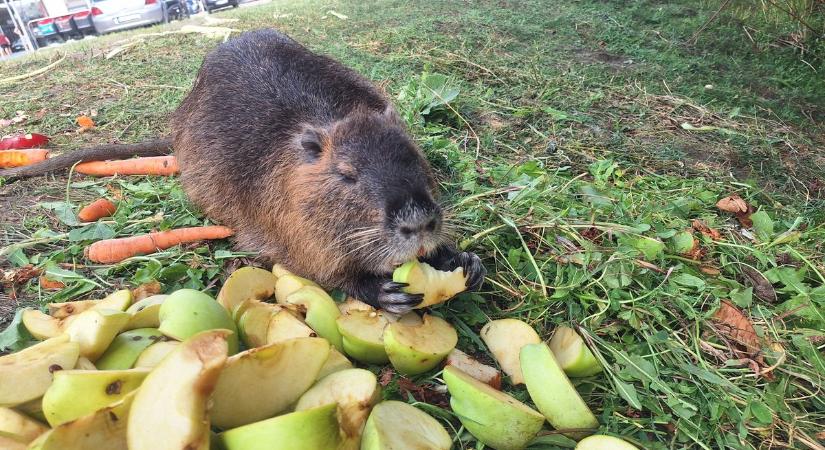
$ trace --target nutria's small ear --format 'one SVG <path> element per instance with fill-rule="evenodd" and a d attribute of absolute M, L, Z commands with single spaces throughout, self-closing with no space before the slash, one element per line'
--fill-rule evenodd
<path fill-rule="evenodd" d="M 327 146 L 328 138 L 325 130 L 308 126 L 301 132 L 299 139 L 300 146 L 304 149 L 308 157 L 315 159 L 321 156 Z"/>
<path fill-rule="evenodd" d="M 400 123 L 401 119 L 395 107 L 392 103 L 388 101 L 386 106 L 381 113 L 382 116 L 387 119 L 394 122 Z"/>

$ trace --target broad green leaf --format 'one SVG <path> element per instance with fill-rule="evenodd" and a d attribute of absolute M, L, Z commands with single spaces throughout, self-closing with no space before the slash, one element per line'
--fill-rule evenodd
<path fill-rule="evenodd" d="M 763 242 L 769 242 L 774 233 L 774 222 L 764 210 L 760 210 L 749 217 L 753 223 L 753 228 L 759 240 Z"/>
<path fill-rule="evenodd" d="M 635 387 L 633 384 L 627 383 L 617 378 L 614 378 L 614 384 L 616 385 L 616 389 L 621 397 L 627 401 L 629 405 L 635 409 L 640 410 L 643 408 L 638 398 L 638 395 Z"/>
<path fill-rule="evenodd" d="M 670 239 L 670 248 L 674 253 L 679 254 L 683 254 L 688 252 L 692 250 L 694 246 L 695 241 L 692 233 L 687 231 L 683 231 L 676 234 Z"/>
<path fill-rule="evenodd" d="M 22 314 L 25 309 L 18 309 L 12 321 L 0 334 L 0 351 L 6 351 L 15 352 L 35 344 L 37 341 L 28 331 L 22 323 Z"/>
<path fill-rule="evenodd" d="M 602 208 L 611 207 L 613 203 L 611 199 L 601 192 L 596 189 L 593 185 L 587 184 L 582 184 L 579 189 L 584 201 L 597 208 Z"/>
<path fill-rule="evenodd" d="M 633 247 L 642 252 L 642 253 L 647 261 L 654 260 L 660 256 L 664 250 L 665 244 L 661 241 L 657 239 L 646 237 L 638 237 L 633 243 Z"/>
<path fill-rule="evenodd" d="M 69 233 L 69 240 L 71 241 L 98 240 L 109 239 L 115 236 L 115 232 L 112 228 L 105 224 L 98 222 L 85 227 L 72 229 Z"/>
<path fill-rule="evenodd" d="M 63 224 L 71 226 L 79 225 L 80 223 L 78 220 L 73 208 L 71 204 L 64 202 L 43 202 L 38 205 L 44 208 L 53 211 L 55 215 Z"/>
<path fill-rule="evenodd" d="M 24 266 L 30 263 L 29 259 L 27 257 L 24 252 L 21 248 L 14 249 L 14 251 L 7 255 L 8 259 L 14 266 L 19 267 Z"/>
<path fill-rule="evenodd" d="M 750 410 L 752 414 L 760 423 L 765 424 L 770 424 L 773 420 L 771 410 L 763 403 L 757 400 L 754 400 L 749 403 Z"/>
<path fill-rule="evenodd" d="M 736 289 L 730 292 L 730 298 L 737 306 L 745 308 L 751 306 L 752 302 L 753 292 L 753 287 L 749 287 L 742 291 Z"/>
<path fill-rule="evenodd" d="M 703 290 L 706 284 L 704 280 L 695 276 L 686 273 L 682 273 L 675 276 L 670 280 L 677 284 L 683 286 L 696 288 L 698 290 Z"/>

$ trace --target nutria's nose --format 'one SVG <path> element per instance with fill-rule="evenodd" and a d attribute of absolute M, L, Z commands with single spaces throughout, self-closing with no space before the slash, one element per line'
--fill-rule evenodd
<path fill-rule="evenodd" d="M 426 233 L 432 233 L 439 229 L 441 222 L 441 217 L 437 212 L 433 211 L 433 212 L 421 214 L 416 214 L 415 217 L 410 217 L 405 220 L 398 220 L 396 223 L 396 228 L 398 232 L 402 237 L 407 238 Z"/>

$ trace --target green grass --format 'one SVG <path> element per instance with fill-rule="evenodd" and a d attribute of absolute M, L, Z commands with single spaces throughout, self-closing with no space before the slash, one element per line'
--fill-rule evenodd
<path fill-rule="evenodd" d="M 724 13 L 690 45 L 684 44 L 715 10 L 712 5 L 649 1 L 503 2 L 306 2 L 278 2 L 216 15 L 241 21 L 227 25 L 242 30 L 274 25 L 316 50 L 335 56 L 387 88 L 437 171 L 461 247 L 481 254 L 490 273 L 482 293 L 463 295 L 434 310 L 458 328 L 461 348 L 491 362 L 477 333 L 488 320 L 510 316 L 526 320 L 548 339 L 557 323 L 574 323 L 606 364 L 604 374 L 577 381 L 577 387 L 602 422 L 602 432 L 620 435 L 644 448 L 814 448 L 824 420 L 825 267 L 822 159 L 825 93 L 822 53 L 798 54 L 791 47 L 768 45 L 768 34 L 758 34 L 753 47 L 737 19 Z M 90 180 L 74 176 L 31 180 L 2 187 L 0 220 L 5 226 L 4 271 L 15 274 L 28 262 L 68 284 L 62 291 L 40 291 L 36 279 L 13 287 L 21 306 L 81 298 L 153 280 L 160 280 L 166 292 L 185 286 L 215 293 L 229 272 L 250 261 L 225 243 L 179 248 L 109 266 L 89 265 L 82 255 L 84 246 L 99 238 L 208 223 L 186 200 L 176 180 L 139 178 Z M 109 60 L 103 55 L 124 43 L 122 33 L 0 66 L 0 78 L 36 69 L 65 53 L 66 59 L 48 74 L 0 86 L 0 113 L 7 118 L 20 109 L 30 116 L 25 129 L 53 135 L 56 146 L 69 149 L 106 141 L 135 142 L 168 130 L 165 118 L 189 88 L 201 59 L 218 41 L 197 34 L 151 36 Z M 749 316 L 762 340 L 766 365 L 777 364 L 772 381 L 756 375 L 712 317 L 721 301 L 729 298 Z M 105 194 L 125 197 L 115 217 L 96 225 L 78 226 L 73 215 L 86 200 Z M 736 220 L 714 206 L 718 199 L 735 192 L 771 219 L 744 233 Z M 705 255 L 696 262 L 673 249 L 673 236 L 690 228 L 695 218 L 720 231 L 718 241 L 694 233 Z M 443 421 L 456 436 L 456 448 L 481 448 L 447 409 L 416 403 Z M 75 134 L 74 117 L 96 109 L 97 127 L 89 133 Z M 530 448 L 549 449 L 570 444 L 551 433 Z M 385 388 L 386 396 L 409 399 L 396 378 Z M 437 372 L 413 380 L 425 388 L 439 381 Z M 507 392 L 529 403 L 526 389 L 507 385 Z M 349 16 L 345 21 L 326 13 L 331 9 Z M 131 39 L 147 30 L 127 33 Z"/>

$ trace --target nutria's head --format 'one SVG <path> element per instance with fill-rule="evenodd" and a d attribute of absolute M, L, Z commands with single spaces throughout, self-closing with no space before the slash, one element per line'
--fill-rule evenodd
<path fill-rule="evenodd" d="M 301 193 L 301 204 L 292 205 L 316 235 L 330 243 L 330 253 L 337 256 L 339 264 L 356 263 L 361 267 L 351 268 L 376 273 L 390 273 L 394 267 L 419 255 L 429 253 L 444 241 L 441 209 L 433 197 L 435 182 L 426 159 L 391 113 L 352 116 L 326 128 L 306 127 L 297 135 L 295 144 L 303 156 L 289 182 L 288 190 Z"/>

